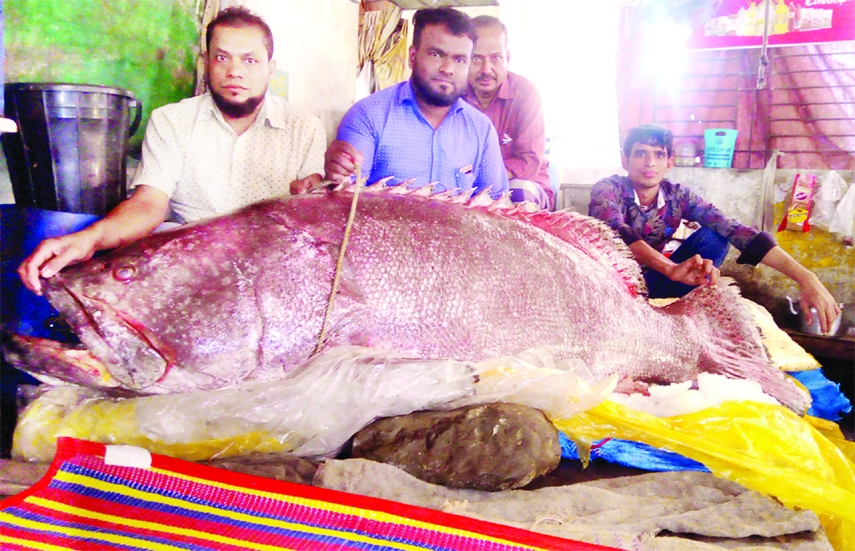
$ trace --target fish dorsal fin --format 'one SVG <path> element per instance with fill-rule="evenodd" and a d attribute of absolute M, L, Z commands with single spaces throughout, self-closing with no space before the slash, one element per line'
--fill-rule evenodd
<path fill-rule="evenodd" d="M 386 193 L 387 189 L 385 183 L 386 182 L 381 181 L 374 184 L 370 185 L 363 186 L 361 190 L 364 193 L 375 194 L 379 194 Z"/>
<path fill-rule="evenodd" d="M 458 194 L 451 197 L 450 201 L 454 203 L 462 204 L 466 204 L 471 198 L 475 188 L 470 188 L 467 190 L 465 190 Z"/>
<path fill-rule="evenodd" d="M 647 295 L 647 287 L 642 275 L 641 268 L 630 249 L 618 235 L 604 221 L 578 213 L 570 211 L 559 211 L 547 221 L 547 231 L 566 241 L 573 243 L 590 256 L 606 266 L 615 270 L 632 294 L 638 296 Z M 559 218 L 558 223 L 553 223 L 555 218 Z"/>
<path fill-rule="evenodd" d="M 467 204 L 467 206 L 472 207 L 491 207 L 495 201 L 489 194 L 488 189 L 484 189 L 473 196 Z"/>
<path fill-rule="evenodd" d="M 333 192 L 345 190 L 352 185 L 348 182 L 342 182 L 338 183 L 331 181 L 326 181 L 321 185 L 319 185 L 309 190 L 307 193 L 312 194 L 325 194 Z"/>
<path fill-rule="evenodd" d="M 401 184 L 393 186 L 388 186 L 384 191 L 391 194 L 398 195 L 405 195 L 409 194 L 413 190 L 409 189 L 409 184 L 414 180 L 409 180 L 401 183 Z"/>
<path fill-rule="evenodd" d="M 380 191 L 384 190 L 388 187 L 392 187 L 393 186 L 388 186 L 388 182 L 393 179 L 392 175 L 379 180 L 370 186 L 365 186 L 375 188 L 375 190 Z M 364 185 L 367 181 L 367 178 L 364 178 L 363 181 Z"/>
<path fill-rule="evenodd" d="M 378 186 L 377 193 L 385 193 L 426 197 L 433 201 L 462 204 L 466 207 L 488 212 L 502 217 L 521 221 L 533 225 L 574 246 L 615 274 L 632 295 L 637 296 L 646 295 L 647 291 L 639 266 L 627 245 L 604 222 L 582 214 L 566 210 L 554 212 L 540 210 L 532 211 L 527 204 L 514 205 L 510 200 L 508 192 L 495 200 L 489 195 L 489 188 L 476 193 L 471 189 L 454 196 L 454 190 L 434 193 L 434 183 L 411 189 L 406 188 L 415 180 L 407 180 L 399 185 L 386 187 Z M 344 188 L 348 191 L 353 191 L 353 185 Z"/>
<path fill-rule="evenodd" d="M 452 189 L 449 189 L 444 191 L 435 193 L 431 198 L 436 200 L 443 201 L 452 202 L 455 195 L 456 190 Z"/>
<path fill-rule="evenodd" d="M 434 183 L 430 183 L 411 190 L 410 194 L 423 197 L 431 197 L 434 193 Z"/>
<path fill-rule="evenodd" d="M 571 244 L 605 267 L 617 276 L 633 296 L 645 295 L 647 291 L 640 267 L 629 248 L 610 227 L 600 220 L 576 212 L 564 210 L 555 212 L 540 210 L 531 212 L 520 205 L 511 209 L 494 209 L 494 212 L 504 217 L 519 220 L 533 225 Z"/>
<path fill-rule="evenodd" d="M 514 209 L 518 208 L 510 199 L 510 193 L 505 193 L 497 199 L 492 202 L 488 207 L 489 211 L 503 210 Z"/>

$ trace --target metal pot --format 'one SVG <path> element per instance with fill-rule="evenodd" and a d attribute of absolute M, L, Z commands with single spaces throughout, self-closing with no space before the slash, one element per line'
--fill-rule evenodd
<path fill-rule="evenodd" d="M 807 323 L 807 317 L 805 312 L 801 310 L 799 305 L 791 297 L 787 296 L 790 312 L 794 315 L 798 316 L 800 331 L 807 334 L 822 335 L 832 337 L 840 335 L 842 317 L 844 304 L 840 303 L 841 312 L 833 322 L 827 334 L 822 334 L 816 308 L 810 307 L 811 317 L 811 323 Z"/>

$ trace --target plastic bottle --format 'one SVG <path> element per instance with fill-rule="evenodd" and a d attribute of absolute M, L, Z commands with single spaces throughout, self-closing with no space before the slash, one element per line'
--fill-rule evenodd
<path fill-rule="evenodd" d="M 777 4 L 774 11 L 775 17 L 774 21 L 773 34 L 784 34 L 788 31 L 789 11 L 789 7 L 785 4 L 784 0 L 777 0 Z"/>
<path fill-rule="evenodd" d="M 744 22 L 744 29 L 743 36 L 755 36 L 757 20 L 757 7 L 755 2 L 750 2 L 748 9 L 745 11 Z"/>
<path fill-rule="evenodd" d="M 736 36 L 745 36 L 745 17 L 746 9 L 741 6 L 737 13 L 736 21 L 735 26 Z"/>
<path fill-rule="evenodd" d="M 766 5 L 768 2 L 768 0 L 763 0 L 760 4 L 756 6 L 756 22 L 754 36 L 763 36 L 764 34 L 766 23 Z M 775 12 L 770 11 L 770 16 Z"/>
<path fill-rule="evenodd" d="M 675 160 L 674 162 L 676 166 L 685 167 L 690 167 L 695 165 L 697 152 L 695 143 L 692 141 L 686 141 L 684 142 L 678 142 L 675 146 L 674 150 Z"/>
<path fill-rule="evenodd" d="M 796 30 L 795 25 L 796 9 L 793 3 L 794 2 L 790 2 L 788 6 L 788 28 L 787 32 L 792 32 Z"/>

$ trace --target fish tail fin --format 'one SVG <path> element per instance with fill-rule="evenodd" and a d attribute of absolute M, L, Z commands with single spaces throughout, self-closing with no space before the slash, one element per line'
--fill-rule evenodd
<path fill-rule="evenodd" d="M 699 369 L 703 372 L 715 373 L 738 379 L 756 380 L 765 392 L 796 413 L 803 414 L 810 405 L 810 395 L 796 384 L 771 362 L 761 339 L 760 333 L 749 306 L 735 285 L 722 283 L 715 287 L 700 287 L 679 300 L 663 308 L 666 313 L 685 316 L 700 328 L 701 334 L 708 335 L 699 357 Z"/>

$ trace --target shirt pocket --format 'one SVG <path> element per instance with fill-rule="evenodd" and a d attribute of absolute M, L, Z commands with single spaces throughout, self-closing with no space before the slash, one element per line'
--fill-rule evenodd
<path fill-rule="evenodd" d="M 460 170 L 455 170 L 456 186 L 460 191 L 466 191 L 470 189 L 474 186 L 475 180 L 475 175 L 470 171 L 465 173 Z"/>

